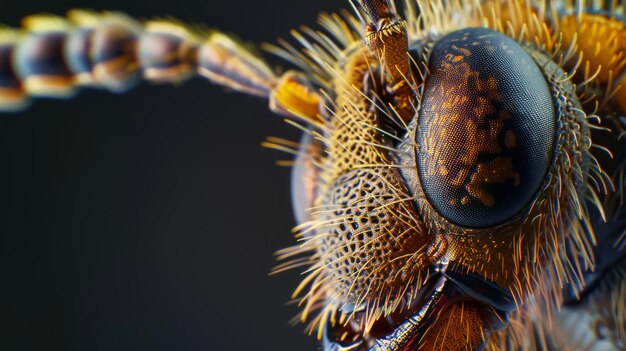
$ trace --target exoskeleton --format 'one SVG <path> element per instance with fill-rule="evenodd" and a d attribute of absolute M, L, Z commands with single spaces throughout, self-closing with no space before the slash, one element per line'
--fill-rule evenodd
<path fill-rule="evenodd" d="M 304 132 L 299 143 L 270 138 L 265 146 L 297 154 L 291 179 L 298 245 L 280 251 L 276 273 L 293 268 L 305 269 L 302 281 L 293 295 L 308 332 L 316 335 L 325 351 L 363 350 L 618 350 L 626 348 L 626 301 L 623 194 L 624 129 L 626 109 L 626 4 L 620 1 L 512 1 L 408 0 L 399 4 L 386 0 L 353 1 L 351 11 L 320 15 L 320 29 L 293 32 L 298 45 L 283 41 L 263 48 L 297 68 L 280 72 L 242 43 L 218 31 L 204 32 L 171 20 L 138 21 L 121 14 L 71 10 L 66 18 L 46 15 L 26 17 L 22 30 L 2 30 L 0 40 L 0 108 L 8 111 L 25 109 L 30 97 L 70 97 L 81 87 L 95 86 L 122 93 L 142 79 L 160 82 L 180 82 L 195 75 L 240 92 L 266 99 L 270 109 Z"/>

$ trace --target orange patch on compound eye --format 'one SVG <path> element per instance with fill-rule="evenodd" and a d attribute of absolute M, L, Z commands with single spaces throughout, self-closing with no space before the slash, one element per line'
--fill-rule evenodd
<path fill-rule="evenodd" d="M 495 205 L 495 199 L 484 186 L 490 184 L 501 184 L 513 180 L 514 186 L 518 186 L 520 182 L 520 177 L 518 173 L 514 172 L 511 158 L 505 158 L 499 157 L 488 163 L 480 163 L 476 171 L 471 171 L 478 161 L 479 155 L 485 153 L 493 155 L 501 154 L 503 150 L 499 140 L 501 132 L 505 132 L 505 144 L 507 148 L 515 148 L 516 138 L 514 132 L 510 130 L 503 131 L 504 121 L 510 118 L 509 114 L 503 111 L 497 114 L 497 119 L 486 120 L 497 111 L 495 103 L 503 101 L 499 91 L 498 80 L 490 76 L 482 79 L 477 72 L 472 70 L 468 64 L 457 60 L 455 55 L 447 55 L 446 59 L 453 62 L 446 64 L 446 70 L 450 72 L 453 82 L 442 83 L 439 91 L 445 96 L 440 106 L 441 114 L 436 113 L 440 130 L 439 139 L 443 141 L 452 141 L 448 144 L 436 143 L 430 151 L 434 156 L 429 169 L 436 174 L 451 177 L 451 185 L 459 187 L 466 183 L 465 188 L 470 196 L 481 202 L 484 206 L 491 207 Z M 454 136 L 448 136 L 448 128 L 452 130 L 465 129 L 464 138 L 465 146 L 462 153 L 456 157 L 443 157 L 451 148 L 455 149 L 460 140 Z M 464 119 L 453 111 L 458 108 L 461 102 L 476 106 L 472 109 L 473 119 Z M 450 205 L 468 205 L 471 199 L 466 196 L 460 199 L 451 199 Z M 470 99 L 466 89 L 471 85 L 478 94 Z M 456 173 L 450 174 L 451 169 L 456 169 Z M 486 129 L 478 125 L 488 125 Z M 455 51 L 460 51 L 455 46 Z"/>
<path fill-rule="evenodd" d="M 514 132 L 510 130 L 508 130 L 505 135 L 505 143 L 506 147 L 511 148 L 509 149 L 515 148 L 517 143 L 517 139 Z"/>
<path fill-rule="evenodd" d="M 472 176 L 469 183 L 466 187 L 469 194 L 480 201 L 486 206 L 489 207 L 494 206 L 494 199 L 489 192 L 485 191 L 482 186 L 484 184 L 489 184 L 504 183 L 512 179 L 514 186 L 519 186 L 520 181 L 520 177 L 518 173 L 513 171 L 512 159 L 500 157 L 490 162 L 479 164 L 477 170 Z"/>
<path fill-rule="evenodd" d="M 564 17 L 559 25 L 563 35 L 563 46 L 566 47 L 574 43 L 575 37 L 578 38 L 576 42 L 579 50 L 583 55 L 583 60 L 589 64 L 589 70 L 588 75 L 593 75 L 599 68 L 600 70 L 596 80 L 600 83 L 607 83 L 612 71 L 612 77 L 617 77 L 623 70 L 626 66 L 626 25 L 618 19 L 596 14 L 582 14 L 578 23 L 578 16 L 574 15 Z"/>

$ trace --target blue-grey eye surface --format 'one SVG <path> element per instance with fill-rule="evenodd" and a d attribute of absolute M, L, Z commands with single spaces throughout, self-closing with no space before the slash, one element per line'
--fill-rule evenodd
<path fill-rule="evenodd" d="M 555 141 L 556 117 L 552 93 L 541 70 L 527 52 L 515 41 L 503 34 L 484 28 L 467 28 L 449 34 L 436 43 L 429 60 L 429 72 L 423 94 L 416 137 L 418 147 L 417 158 L 418 171 L 424 192 L 433 208 L 442 216 L 454 224 L 469 228 L 482 228 L 500 224 L 512 218 L 528 205 L 540 189 L 553 157 Z"/>

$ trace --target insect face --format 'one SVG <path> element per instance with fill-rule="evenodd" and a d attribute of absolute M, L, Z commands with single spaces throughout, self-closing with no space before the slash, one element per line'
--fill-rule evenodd
<path fill-rule="evenodd" d="M 265 145 L 297 154 L 292 187 L 299 245 L 280 251 L 277 272 L 307 266 L 303 279 L 293 295 L 301 310 L 300 318 L 321 341 L 325 351 L 345 350 L 374 351 L 430 350 L 528 349 L 524 343 L 527 322 L 561 304 L 566 284 L 577 298 L 589 287 L 583 281 L 595 267 L 603 268 L 602 260 L 594 261 L 597 219 L 605 219 L 602 202 L 610 202 L 611 181 L 590 149 L 600 141 L 590 130 L 604 131 L 620 146 L 618 134 L 605 128 L 608 124 L 622 130 L 623 98 L 611 85 L 622 80 L 626 45 L 615 17 L 616 3 L 605 18 L 571 2 L 515 1 L 406 1 L 404 16 L 393 1 L 363 0 L 355 3 L 356 14 L 321 15 L 322 32 L 305 27 L 293 33 L 302 50 L 285 41 L 265 49 L 295 65 L 295 70 L 275 70 L 236 40 L 217 32 L 199 33 L 169 21 L 138 22 L 122 15 L 72 11 L 70 24 L 50 30 L 47 18 L 37 18 L 28 39 L 10 41 L 4 46 L 18 53 L 16 64 L 0 65 L 0 72 L 11 73 L 15 100 L 58 91 L 54 83 L 66 78 L 66 89 L 82 82 L 75 77 L 85 73 L 93 84 L 114 89 L 129 77 L 177 82 L 194 73 L 239 91 L 267 99 L 271 111 L 286 117 L 306 134 L 299 144 L 272 137 Z M 70 63 L 78 57 L 93 65 L 87 72 L 43 72 L 41 62 Z M 59 50 L 60 45 L 75 40 L 94 45 L 96 52 Z M 599 37 L 607 32 L 608 44 L 595 46 L 585 39 Z M 51 42 L 51 56 L 42 57 L 36 47 Z M 591 27 L 593 33 L 578 43 L 580 28 Z M 111 28 L 123 29 L 129 36 L 112 35 Z M 615 175 L 624 168 L 605 163 Z M 610 123 L 601 122 L 596 113 L 608 116 Z M 611 58 L 596 54 L 604 48 Z M 94 35 L 81 36 L 85 28 Z"/>
<path fill-rule="evenodd" d="M 519 303 L 543 288 L 555 294 L 532 277 L 546 277 L 548 271 L 575 274 L 559 265 L 551 266 L 548 261 L 561 262 L 557 252 L 570 235 L 577 240 L 576 250 L 589 250 L 585 224 L 577 220 L 586 213 L 576 203 L 586 189 L 581 187 L 590 167 L 588 123 L 565 72 L 545 52 L 532 45 L 516 42 L 502 32 L 481 28 L 444 27 L 438 35 L 413 33 L 412 48 L 415 99 L 410 119 L 391 108 L 397 101 L 384 87 L 386 67 L 367 49 L 352 50 L 338 71 L 326 121 L 316 138 L 327 154 L 315 153 L 311 158 L 321 165 L 316 173 L 307 173 L 315 180 L 308 220 L 300 226 L 307 242 L 289 254 L 308 249 L 313 251 L 311 272 L 301 287 L 312 286 L 303 299 L 303 320 L 318 307 L 310 326 L 331 345 L 353 346 L 365 350 L 379 343 L 396 347 L 418 347 L 425 350 L 436 349 L 443 338 L 450 349 L 483 347 L 486 335 L 505 326 L 509 312 L 516 310 Z M 455 331 L 450 334 L 442 333 L 447 327 Z M 302 152 L 310 155 L 310 143 Z M 401 324 L 408 318 L 412 325 Z M 566 235 L 560 228 L 569 228 Z"/>

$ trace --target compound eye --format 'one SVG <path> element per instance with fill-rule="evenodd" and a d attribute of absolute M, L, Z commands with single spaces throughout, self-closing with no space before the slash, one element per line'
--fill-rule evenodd
<path fill-rule="evenodd" d="M 442 216 L 454 224 L 469 228 L 481 228 L 495 226 L 512 218 L 530 204 L 540 190 L 552 161 L 555 147 L 556 115 L 552 93 L 541 70 L 527 52 L 516 42 L 503 34 L 484 28 L 467 28 L 449 34 L 436 43 L 432 50 L 429 63 L 429 74 L 424 88 L 416 136 L 418 148 L 417 161 L 418 171 L 424 192 L 433 208 Z"/>

